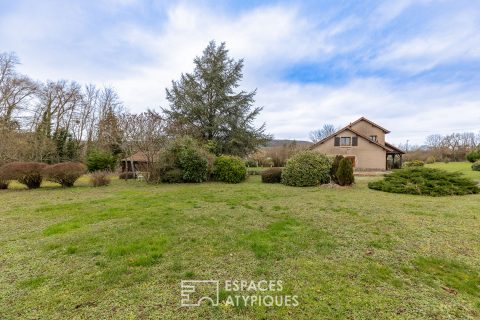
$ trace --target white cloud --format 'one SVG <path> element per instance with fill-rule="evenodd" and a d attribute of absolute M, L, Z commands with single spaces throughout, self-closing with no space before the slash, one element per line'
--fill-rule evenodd
<path fill-rule="evenodd" d="M 210 40 L 226 41 L 232 57 L 242 57 L 246 59 L 245 84 L 253 88 L 270 79 L 273 71 L 277 75 L 280 70 L 292 63 L 320 58 L 343 50 L 335 47 L 334 37 L 355 25 L 353 20 L 345 20 L 319 31 L 316 24 L 303 18 L 295 7 L 276 6 L 272 7 L 261 7 L 238 16 L 229 16 L 219 17 L 210 11 L 190 6 L 180 5 L 171 8 L 167 16 L 167 20 L 162 30 L 154 32 L 134 26 L 125 26 L 125 38 L 132 46 L 141 47 L 155 57 L 155 63 L 137 67 L 137 71 L 125 78 L 112 83 L 121 90 L 128 105 L 141 108 L 147 105 L 151 106 L 152 102 L 165 103 L 163 88 L 169 86 L 172 79 L 178 79 L 180 73 L 191 71 L 193 57 L 199 55 Z"/>
<path fill-rule="evenodd" d="M 30 2 L 0 21 L 0 44 L 18 52 L 24 64 L 22 71 L 42 80 L 64 78 L 115 86 L 127 106 L 133 111 L 141 111 L 153 107 L 166 106 L 165 88 L 183 72 L 190 72 L 193 67 L 192 59 L 200 54 L 210 40 L 225 41 L 232 57 L 245 59 L 245 79 L 241 86 L 247 90 L 258 88 L 257 104 L 266 107 L 257 122 L 267 121 L 267 130 L 279 138 L 306 139 L 310 131 L 326 123 L 342 126 L 360 116 L 365 116 L 392 130 L 389 141 L 421 143 L 424 136 L 435 132 L 444 133 L 467 130 L 478 131 L 480 96 L 478 85 L 452 84 L 435 84 L 431 79 L 414 82 L 389 80 L 380 73 L 370 72 L 368 77 L 353 75 L 342 82 L 327 84 L 290 82 L 283 77 L 283 72 L 298 63 L 306 65 L 320 63 L 328 64 L 341 54 L 347 59 L 343 69 L 358 68 L 348 56 L 353 53 L 361 57 L 362 67 L 371 70 L 392 70 L 400 75 L 405 72 L 414 74 L 443 64 L 465 59 L 478 59 L 480 55 L 480 42 L 478 13 L 464 8 L 425 21 L 424 26 L 414 34 L 403 33 L 400 27 L 377 42 L 378 32 L 384 25 L 392 24 L 412 7 L 427 4 L 429 0 L 421 1 L 385 1 L 367 20 L 352 12 L 341 18 L 332 18 L 322 11 L 314 15 L 306 15 L 300 5 L 266 5 L 235 13 L 187 2 L 176 4 L 155 2 L 155 6 L 166 10 L 163 22 L 154 25 L 126 19 L 93 30 L 86 28 L 93 19 L 88 13 L 88 6 L 64 5 L 60 2 Z M 114 15 L 121 14 L 122 10 L 147 10 L 144 2 L 136 0 L 101 0 L 102 9 Z M 332 62 L 332 69 L 338 68 L 341 62 Z"/>
<path fill-rule="evenodd" d="M 265 107 L 257 123 L 267 122 L 268 131 L 280 138 L 308 139 L 308 132 L 326 123 L 342 126 L 364 115 L 392 130 L 389 138 L 391 142 L 400 143 L 409 139 L 411 143 L 422 143 L 424 136 L 435 132 L 446 133 L 464 128 L 474 130 L 480 118 L 474 106 L 480 104 L 480 95 L 473 91 L 463 92 L 461 87 L 453 85 L 432 85 L 427 82 L 399 85 L 380 78 L 354 79 L 343 85 L 338 86 L 329 85 L 292 83 L 277 80 L 278 70 L 297 62 L 316 61 L 351 50 L 349 46 L 337 47 L 336 37 L 356 26 L 359 22 L 350 17 L 319 31 L 316 24 L 302 17 L 297 8 L 281 6 L 256 8 L 239 16 L 215 17 L 212 12 L 193 7 L 180 5 L 171 8 L 164 29 L 157 33 L 152 33 L 142 29 L 129 27 L 125 35 L 128 41 L 145 49 L 157 57 L 156 62 L 142 67 L 128 77 L 112 83 L 120 90 L 128 105 L 135 106 L 137 110 L 160 105 L 165 106 L 164 91 L 172 79 L 178 79 L 180 73 L 192 71 L 192 57 L 199 55 L 210 39 L 225 41 L 233 57 L 245 57 L 246 63 L 244 86 L 250 89 L 258 87 L 257 104 Z M 455 48 L 467 37 L 472 35 L 472 25 L 465 28 L 461 37 L 456 29 L 446 34 L 438 33 L 438 37 L 427 37 L 425 46 L 421 40 L 416 40 L 403 46 L 398 43 L 389 48 L 383 63 L 396 63 L 398 59 L 411 59 L 416 62 L 419 57 L 435 64 L 462 54 L 465 47 Z M 471 54 L 479 47 L 473 42 Z"/>
<path fill-rule="evenodd" d="M 419 30 L 416 34 L 409 38 L 405 39 L 396 40 L 378 54 L 378 57 L 371 63 L 374 65 L 396 69 L 412 73 L 416 73 L 430 70 L 441 64 L 450 63 L 480 58 L 480 17 L 478 12 L 473 11 L 471 12 L 462 12 L 455 15 L 443 16 L 431 23 L 423 30 Z"/>
<path fill-rule="evenodd" d="M 378 6 L 374 11 L 372 15 L 372 24 L 377 27 L 382 26 L 392 21 L 398 17 L 406 10 L 413 6 L 423 5 L 430 3 L 435 0 L 396 0 L 394 1 L 386 1 Z M 441 1 L 437 0 L 437 3 Z"/>
<path fill-rule="evenodd" d="M 362 116 L 366 117 L 391 130 L 388 140 L 393 143 L 404 143 L 408 138 L 412 143 L 421 144 L 426 135 L 437 133 L 445 134 L 455 131 L 479 131 L 480 115 L 478 108 L 480 101 L 480 92 L 473 90 L 464 91 L 453 85 L 430 85 L 426 83 L 414 83 L 406 85 L 400 85 L 377 78 L 355 80 L 340 87 L 328 86 L 316 84 L 304 85 L 284 83 L 264 88 L 259 92 L 258 99 L 259 104 L 266 106 L 262 116 L 262 120 L 268 121 L 270 131 L 279 138 L 288 138 L 307 139 L 309 131 L 320 127 L 327 122 L 338 126 L 343 126 Z"/>

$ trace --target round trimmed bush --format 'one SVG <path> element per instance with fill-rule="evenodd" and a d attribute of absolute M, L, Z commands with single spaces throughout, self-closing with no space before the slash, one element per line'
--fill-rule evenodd
<path fill-rule="evenodd" d="M 417 160 L 411 160 L 413 161 L 406 162 L 402 165 L 406 168 L 417 167 L 423 167 L 425 163 L 423 161 Z"/>
<path fill-rule="evenodd" d="M 274 167 L 261 172 L 261 176 L 263 184 L 264 183 L 281 183 L 282 169 L 281 167 Z"/>
<path fill-rule="evenodd" d="M 353 168 L 351 160 L 346 158 L 343 158 L 340 162 L 337 170 L 336 175 L 338 182 L 338 184 L 342 186 L 351 185 L 354 181 L 354 179 Z"/>
<path fill-rule="evenodd" d="M 478 160 L 474 163 L 473 163 L 471 167 L 473 171 L 480 171 L 480 160 Z"/>
<path fill-rule="evenodd" d="M 63 187 L 72 187 L 77 179 L 85 173 L 87 169 L 85 165 L 81 163 L 75 162 L 66 162 L 64 163 L 60 163 L 48 166 L 42 171 L 44 175 L 46 180 L 58 183 Z"/>
<path fill-rule="evenodd" d="M 464 176 L 460 173 L 456 172 L 447 172 L 443 170 L 429 168 L 415 167 L 409 168 L 401 169 L 385 176 L 382 180 L 371 182 L 367 185 L 371 189 L 394 193 L 399 193 L 419 195 L 438 196 L 461 195 L 480 193 L 480 189 L 475 181 Z"/>
<path fill-rule="evenodd" d="M 43 163 L 33 162 L 13 162 L 4 165 L 0 169 L 0 175 L 3 180 L 16 180 L 20 183 L 26 185 L 30 189 L 39 188 L 42 182 L 43 178 L 43 170 L 47 165 Z"/>
<path fill-rule="evenodd" d="M 473 163 L 480 160 L 480 149 L 476 149 L 469 152 L 466 156 L 466 158 L 468 161 Z"/>
<path fill-rule="evenodd" d="M 240 183 L 246 179 L 246 168 L 245 164 L 243 160 L 237 157 L 223 155 L 225 156 L 220 156 L 215 160 L 214 167 L 214 176 L 216 180 L 225 182 L 230 183 Z"/>
<path fill-rule="evenodd" d="M 330 179 L 330 173 L 331 163 L 329 159 L 326 155 L 313 151 L 304 151 L 297 154 L 287 161 L 286 165 L 282 173 L 282 183 L 286 185 L 299 187 L 308 186 L 315 186 L 321 184 L 329 183 Z"/>

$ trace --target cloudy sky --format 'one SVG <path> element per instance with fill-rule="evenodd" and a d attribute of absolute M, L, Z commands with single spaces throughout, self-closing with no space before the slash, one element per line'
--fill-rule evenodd
<path fill-rule="evenodd" d="M 257 104 L 265 108 L 258 122 L 266 122 L 268 131 L 278 138 L 307 139 L 310 131 L 328 122 L 340 127 L 363 115 L 392 131 L 388 139 L 394 143 L 422 143 L 427 134 L 460 131 L 480 131 L 480 1 L 467 0 L 323 1 L 234 1 L 76 0 L 0 0 L 0 52 L 15 51 L 21 60 L 20 71 L 38 80 L 66 79 L 111 86 L 117 89 L 127 108 L 134 112 L 166 106 L 165 88 L 183 72 L 192 71 L 192 59 L 201 53 L 210 40 L 226 43 L 232 57 L 246 59 L 242 87 L 248 90 L 258 89 Z"/>

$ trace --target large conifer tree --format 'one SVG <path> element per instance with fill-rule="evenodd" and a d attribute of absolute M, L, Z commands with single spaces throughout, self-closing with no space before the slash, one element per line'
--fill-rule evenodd
<path fill-rule="evenodd" d="M 243 156 L 253 151 L 260 145 L 265 143 L 269 138 L 265 133 L 265 125 L 256 128 L 253 122 L 262 108 L 253 106 L 256 90 L 249 92 L 238 90 L 240 80 L 242 79 L 243 59 L 236 61 L 228 56 L 228 51 L 222 42 L 218 47 L 215 42 L 211 41 L 201 56 L 194 59 L 195 68 L 193 73 L 182 74 L 180 80 L 172 82 L 172 87 L 166 90 L 167 99 L 169 103 L 169 108 L 164 110 L 168 120 L 171 133 L 182 135 L 189 135 L 211 145 L 214 152 L 218 154 L 230 154 Z"/>

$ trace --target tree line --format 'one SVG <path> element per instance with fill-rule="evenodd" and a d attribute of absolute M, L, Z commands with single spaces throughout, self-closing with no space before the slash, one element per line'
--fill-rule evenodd
<path fill-rule="evenodd" d="M 480 148 L 480 133 L 468 132 L 462 133 L 453 133 L 444 135 L 438 134 L 430 135 L 426 137 L 424 145 L 416 146 L 400 145 L 400 148 L 407 151 L 407 159 L 414 159 L 426 161 L 429 158 L 434 161 L 464 161 L 468 153 L 473 150 Z"/>
<path fill-rule="evenodd" d="M 53 163 L 68 161 L 83 161 L 88 154 L 94 151 L 106 152 L 118 157 L 141 151 L 151 161 L 168 140 L 180 136 L 188 135 L 205 145 L 212 153 L 244 156 L 254 151 L 271 137 L 265 133 L 265 125 L 256 127 L 253 122 L 263 108 L 254 106 L 256 90 L 249 92 L 237 89 L 242 78 L 243 61 L 230 58 L 224 42 L 218 45 L 212 40 L 201 56 L 194 59 L 195 68 L 192 73 L 181 74 L 179 81 L 172 81 L 172 86 L 166 90 L 168 105 L 159 111 L 149 110 L 142 113 L 130 113 L 113 87 L 98 87 L 92 84 L 80 84 L 75 81 L 63 80 L 40 82 L 18 72 L 19 59 L 15 53 L 0 53 L 0 164 L 15 161 L 35 161 Z"/>

